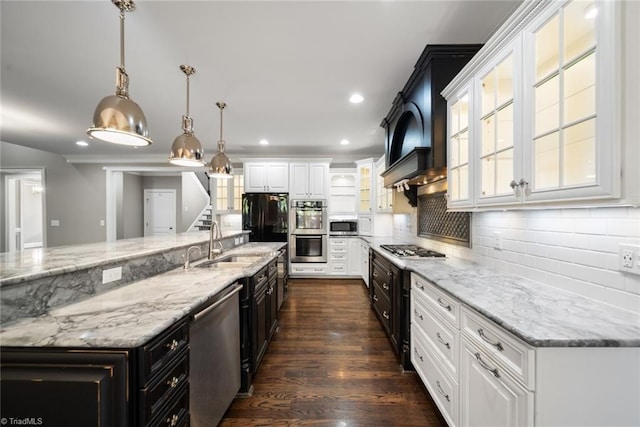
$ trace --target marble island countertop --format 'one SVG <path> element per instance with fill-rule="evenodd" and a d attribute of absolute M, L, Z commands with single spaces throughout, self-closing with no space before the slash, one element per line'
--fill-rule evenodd
<path fill-rule="evenodd" d="M 103 348 L 132 348 L 142 345 L 179 320 L 186 316 L 217 293 L 241 278 L 250 276 L 256 273 L 276 256 L 285 243 L 268 243 L 263 242 L 246 244 L 224 252 L 223 256 L 235 254 L 262 254 L 263 258 L 244 268 L 230 268 L 218 269 L 198 268 L 196 262 L 187 270 L 181 268 L 151 277 L 99 294 L 78 302 L 51 309 L 46 315 L 24 318 L 2 324 L 0 331 L 0 345 L 5 346 Z"/>
<path fill-rule="evenodd" d="M 625 310 L 561 289 L 530 280 L 520 276 L 496 271 L 465 260 L 450 257 L 413 259 L 395 257 L 379 247 L 390 242 L 394 244 L 406 243 L 387 239 L 369 239 L 371 247 L 399 267 L 416 273 L 468 306 L 490 319 L 528 344 L 535 347 L 640 347 L 640 314 Z"/>
<path fill-rule="evenodd" d="M 0 287 L 60 274 L 86 269 L 109 262 L 117 262 L 141 256 L 146 256 L 163 252 L 171 248 L 185 247 L 209 241 L 209 231 L 202 232 L 182 233 L 166 236 L 158 236 L 135 238 L 113 241 L 47 248 L 40 248 L 10 253 L 0 253 Z M 223 238 L 243 235 L 249 232 L 240 232 L 224 233 Z"/>

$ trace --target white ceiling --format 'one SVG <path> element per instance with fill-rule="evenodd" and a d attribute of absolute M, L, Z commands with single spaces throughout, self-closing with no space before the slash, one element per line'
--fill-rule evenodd
<path fill-rule="evenodd" d="M 219 112 L 214 102 L 222 100 L 229 104 L 224 113 L 224 137 L 232 161 L 250 158 L 314 156 L 341 162 L 383 154 L 384 131 L 378 126 L 391 107 L 392 100 L 406 81 L 426 44 L 483 43 L 516 6 L 518 0 L 418 1 L 137 1 L 137 10 L 126 15 L 126 69 L 130 78 L 130 95 L 145 111 L 154 145 L 136 149 L 89 140 L 85 133 L 99 99 L 114 92 L 115 68 L 119 62 L 119 12 L 110 0 L 90 1 L 1 1 L 1 59 L 2 141 L 58 153 L 72 160 L 165 162 L 173 139 L 181 133 L 181 119 L 186 107 L 186 83 L 178 65 L 186 63 L 197 69 L 191 80 L 191 112 L 196 133 L 210 159 L 219 135 Z M 366 99 L 359 105 L 349 104 L 348 96 L 359 91 Z M 88 140 L 89 148 L 76 147 L 76 140 Z M 257 145 L 263 137 L 271 141 L 268 147 Z M 352 143 L 346 147 L 338 144 L 345 137 Z"/>

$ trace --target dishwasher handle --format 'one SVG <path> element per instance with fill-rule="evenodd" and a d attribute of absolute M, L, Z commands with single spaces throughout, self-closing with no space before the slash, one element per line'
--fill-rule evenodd
<path fill-rule="evenodd" d="M 236 284 L 233 290 L 231 291 L 221 299 L 215 303 L 192 316 L 193 321 L 197 321 L 205 316 L 209 313 L 214 310 L 236 294 L 239 293 L 243 286 L 244 285 Z"/>

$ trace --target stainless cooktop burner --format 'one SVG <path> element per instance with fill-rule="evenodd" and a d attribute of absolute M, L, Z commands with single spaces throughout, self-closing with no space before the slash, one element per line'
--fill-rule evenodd
<path fill-rule="evenodd" d="M 408 244 L 403 244 L 401 245 L 381 245 L 381 248 L 389 252 L 394 256 L 403 257 L 428 258 L 426 257 L 435 258 L 440 258 L 445 257 L 445 254 L 423 248 L 416 245 Z"/>

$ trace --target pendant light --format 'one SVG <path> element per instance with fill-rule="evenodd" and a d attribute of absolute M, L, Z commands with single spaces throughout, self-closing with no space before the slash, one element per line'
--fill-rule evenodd
<path fill-rule="evenodd" d="M 128 93 L 129 79 L 125 70 L 124 51 L 124 26 L 125 12 L 131 12 L 135 10 L 134 0 L 112 0 L 113 4 L 120 9 L 120 66 L 116 68 L 116 91 L 114 95 L 107 96 L 101 100 L 94 112 L 92 126 L 87 130 L 87 134 L 91 137 L 112 143 L 131 146 L 148 146 L 154 142 L 149 138 L 146 119 L 139 105 L 130 99 Z"/>
<path fill-rule="evenodd" d="M 193 121 L 189 114 L 190 76 L 195 73 L 195 68 L 188 65 L 181 65 L 180 68 L 186 76 L 187 87 L 186 110 L 186 115 L 182 115 L 182 124 L 183 134 L 176 137 L 172 145 L 169 158 L 169 162 L 175 165 L 193 167 L 199 167 L 205 165 L 203 149 L 201 143 L 194 134 L 193 129 Z"/>
<path fill-rule="evenodd" d="M 225 102 L 217 102 L 216 104 L 220 110 L 220 138 L 217 143 L 218 146 L 218 150 L 209 164 L 209 177 L 227 179 L 232 178 L 232 165 L 229 159 L 224 152 L 225 146 L 225 142 L 223 139 L 223 111 L 226 106 Z"/>

